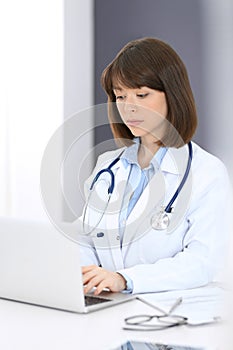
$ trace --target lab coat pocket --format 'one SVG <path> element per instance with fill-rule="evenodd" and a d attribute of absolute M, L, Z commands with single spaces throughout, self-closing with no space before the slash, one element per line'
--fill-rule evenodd
<path fill-rule="evenodd" d="M 161 231 L 152 229 L 142 237 L 139 241 L 139 254 L 140 260 L 144 263 L 154 263 L 160 259 L 174 257 L 178 252 L 182 251 L 183 234 L 183 230 L 177 230 L 172 233 L 174 234 L 168 234 L 165 230 Z"/>

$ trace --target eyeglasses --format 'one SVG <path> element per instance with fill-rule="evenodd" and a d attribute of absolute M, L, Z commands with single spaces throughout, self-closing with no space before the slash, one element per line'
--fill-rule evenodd
<path fill-rule="evenodd" d="M 186 324 L 188 319 L 186 317 L 175 315 L 135 315 L 137 316 L 132 316 L 125 319 L 125 322 L 127 326 L 123 327 L 123 329 L 128 330 L 141 330 L 141 331 L 145 330 L 147 331 L 152 330 L 152 331 L 165 329 Z"/>
<path fill-rule="evenodd" d="M 182 298 L 178 298 L 171 307 L 169 311 L 167 312 L 156 306 L 137 296 L 137 299 L 150 306 L 151 306 L 157 310 L 157 314 L 151 315 L 144 314 L 131 316 L 124 319 L 126 325 L 122 328 L 125 330 L 142 331 L 158 331 L 177 326 L 186 325 L 193 326 L 206 324 L 215 323 L 220 321 L 220 317 L 213 317 L 213 319 L 195 324 L 189 323 L 188 318 L 184 316 L 176 315 L 172 313 L 182 302 Z"/>

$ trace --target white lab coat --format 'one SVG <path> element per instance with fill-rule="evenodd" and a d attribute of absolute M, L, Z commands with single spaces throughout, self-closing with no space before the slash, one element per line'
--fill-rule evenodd
<path fill-rule="evenodd" d="M 104 215 L 97 227 L 87 237 L 80 228 L 80 248 L 82 265 L 97 264 L 108 270 L 125 273 L 133 282 L 133 293 L 153 292 L 192 288 L 204 285 L 216 279 L 223 268 L 229 234 L 231 229 L 231 188 L 226 168 L 220 160 L 208 153 L 193 142 L 193 157 L 190 174 L 184 188 L 174 204 L 174 213 L 170 215 L 171 223 L 168 229 L 164 231 L 153 230 L 151 226 L 151 218 L 154 212 L 160 208 L 161 203 L 166 203 L 171 199 L 181 180 L 187 165 L 188 152 L 187 145 L 178 149 L 169 148 L 161 164 L 161 171 L 154 176 L 139 199 L 128 218 L 122 243 L 118 236 L 119 212 L 121 208 L 122 198 L 129 173 L 129 167 L 125 168 L 120 160 L 112 168 L 115 175 L 115 188 L 108 207 L 112 208 Z M 98 171 L 107 167 L 122 151 L 116 150 L 105 153 L 99 157 L 96 167 L 85 185 L 86 198 L 88 197 L 90 186 L 94 177 Z M 105 200 L 108 187 L 105 181 L 98 180 L 95 190 L 98 196 Z M 87 220 L 94 225 L 98 220 L 95 216 L 95 210 L 88 208 L 86 215 Z M 109 179 L 109 175 L 105 173 L 100 177 Z M 129 200 L 132 193 L 127 193 Z"/>

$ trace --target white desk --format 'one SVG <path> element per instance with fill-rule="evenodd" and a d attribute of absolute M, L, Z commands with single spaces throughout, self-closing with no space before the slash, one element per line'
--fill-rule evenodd
<path fill-rule="evenodd" d="M 232 326 L 223 324 L 208 326 L 200 326 L 192 328 L 185 326 L 177 327 L 161 331 L 151 332 L 135 332 L 122 330 L 123 320 L 126 317 L 138 313 L 154 313 L 151 308 L 137 300 L 130 301 L 124 304 L 112 307 L 86 315 L 83 315 L 8 301 L 0 299 L 0 349 L 5 350 L 83 350 L 110 350 L 127 340 L 140 340 L 170 344 L 205 346 L 209 350 L 233 350 Z"/>

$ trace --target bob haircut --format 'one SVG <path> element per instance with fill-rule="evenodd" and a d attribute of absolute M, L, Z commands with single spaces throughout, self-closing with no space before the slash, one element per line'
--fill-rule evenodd
<path fill-rule="evenodd" d="M 128 88 L 136 89 L 144 86 L 153 89 L 165 92 L 168 111 L 166 118 L 169 122 L 164 135 L 162 139 L 157 142 L 160 146 L 173 147 L 178 148 L 189 142 L 195 132 L 197 125 L 197 114 L 193 95 L 188 76 L 187 71 L 184 64 L 178 55 L 169 45 L 162 41 L 155 38 L 141 38 L 143 39 L 134 40 L 125 45 L 110 64 L 106 67 L 102 74 L 101 79 L 102 86 L 108 97 L 108 117 L 114 138 L 119 145 L 130 145 L 134 136 L 126 125 L 122 121 L 116 105 L 116 97 L 113 90 L 121 85 Z"/>

